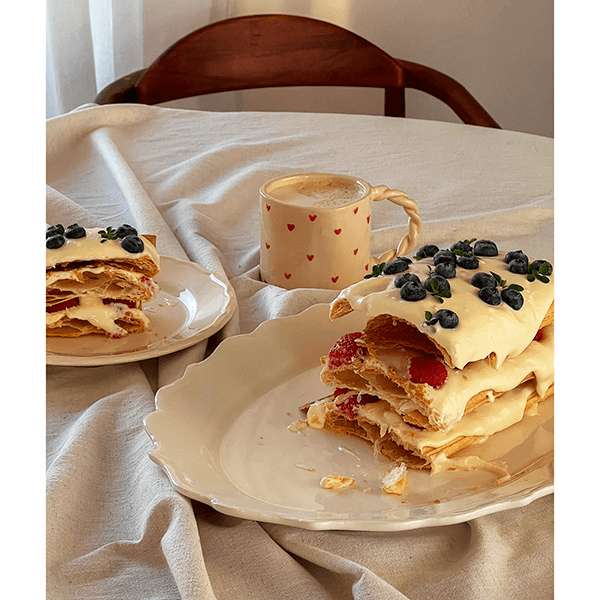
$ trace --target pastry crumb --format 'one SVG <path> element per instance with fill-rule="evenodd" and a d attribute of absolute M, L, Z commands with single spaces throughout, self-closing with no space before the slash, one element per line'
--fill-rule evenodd
<path fill-rule="evenodd" d="M 381 486 L 383 491 L 389 494 L 402 495 L 407 485 L 407 468 L 404 462 L 400 464 L 390 471 L 382 480 Z"/>
<path fill-rule="evenodd" d="M 308 425 L 306 421 L 298 420 L 289 425 L 287 428 L 289 431 L 294 432 L 304 433 L 304 431 L 303 431 Z"/>
<path fill-rule="evenodd" d="M 340 475 L 336 474 L 332 474 L 323 477 L 320 481 L 320 486 L 324 489 L 344 489 L 349 487 L 353 485 L 355 481 L 353 478 Z"/>
<path fill-rule="evenodd" d="M 315 470 L 315 468 L 302 464 L 295 464 L 296 468 L 302 469 L 310 472 L 314 472 Z"/>

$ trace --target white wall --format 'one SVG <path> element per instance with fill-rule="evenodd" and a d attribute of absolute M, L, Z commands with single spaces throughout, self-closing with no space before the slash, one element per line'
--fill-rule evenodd
<path fill-rule="evenodd" d="M 447 74 L 462 83 L 503 128 L 550 137 L 554 136 L 553 117 L 553 34 L 554 4 L 552 0 L 233 0 L 212 2 L 211 20 L 254 13 L 288 13 L 324 19 L 351 30 L 379 46 L 393 56 L 430 66 Z M 196 100 L 198 108 L 220 110 L 283 110 L 382 114 L 384 94 L 378 90 L 314 89 L 308 90 L 254 90 L 240 94 L 223 94 Z M 407 95 L 407 117 L 460 122 L 453 112 L 439 101 L 416 91 L 408 90 Z M 148 48 L 155 57 L 163 48 Z M 189 100 L 178 105 L 191 105 Z M 147 64 L 152 60 L 146 56 Z"/>

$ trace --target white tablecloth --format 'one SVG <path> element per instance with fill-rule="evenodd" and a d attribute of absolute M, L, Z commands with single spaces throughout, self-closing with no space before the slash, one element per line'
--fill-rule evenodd
<path fill-rule="evenodd" d="M 224 337 L 251 331 L 264 320 L 300 312 L 316 302 L 330 302 L 336 293 L 325 290 L 284 290 L 263 284 L 258 277 L 259 243 L 258 188 L 263 182 L 281 174 L 312 171 L 354 174 L 374 184 L 403 190 L 419 203 L 424 221 L 420 242 L 444 244 L 467 238 L 493 238 L 502 247 L 520 248 L 538 257 L 553 257 L 553 140 L 542 137 L 454 124 L 368 116 L 279 113 L 211 113 L 127 105 L 99 107 L 87 106 L 47 122 L 47 224 L 78 222 L 87 227 L 129 223 L 156 235 L 161 254 L 193 261 L 231 281 L 240 306 L 229 323 L 215 338 L 168 356 L 125 365 L 47 368 L 47 586 L 49 599 L 282 599 L 377 598 L 442 599 L 551 598 L 553 586 L 553 496 L 547 496 L 524 506 L 458 524 L 392 533 L 313 531 L 233 518 L 177 494 L 160 468 L 147 457 L 153 443 L 143 428 L 143 418 L 153 411 L 156 389 L 180 377 L 188 364 L 199 361 Z M 373 252 L 394 248 L 405 230 L 406 214 L 390 203 L 377 203 L 373 209 Z"/>

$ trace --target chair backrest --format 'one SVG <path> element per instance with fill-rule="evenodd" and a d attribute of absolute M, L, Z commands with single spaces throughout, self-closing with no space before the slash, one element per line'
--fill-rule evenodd
<path fill-rule="evenodd" d="M 288 15 L 255 15 L 219 21 L 194 31 L 178 41 L 161 54 L 149 67 L 128 75 L 106 87 L 94 100 L 99 104 L 121 102 L 153 104 L 219 92 L 273 87 L 320 86 L 376 87 L 385 89 L 384 115 L 405 117 L 405 88 L 419 89 L 438 98 L 450 106 L 465 123 L 494 127 L 500 127 L 475 99 L 455 80 L 428 67 L 396 59 L 359 35 L 331 23 L 310 18 Z"/>
<path fill-rule="evenodd" d="M 146 71 L 135 87 L 138 103 L 154 104 L 176 99 L 218 92 L 270 87 L 309 86 L 350 86 L 386 88 L 397 92 L 398 97 L 389 109 L 389 115 L 404 116 L 403 70 L 392 57 L 367 40 L 334 24 L 309 18 L 286 15 L 257 15 L 219 21 L 190 33 L 161 54 Z"/>

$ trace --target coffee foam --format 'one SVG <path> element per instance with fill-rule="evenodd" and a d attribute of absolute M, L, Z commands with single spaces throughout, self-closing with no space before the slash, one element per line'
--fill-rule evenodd
<path fill-rule="evenodd" d="M 268 190 L 269 195 L 275 199 L 285 203 L 298 206 L 322 208 L 338 208 L 352 203 L 363 197 L 366 191 L 360 184 L 339 179 L 319 179 L 299 180 L 281 185 Z"/>

